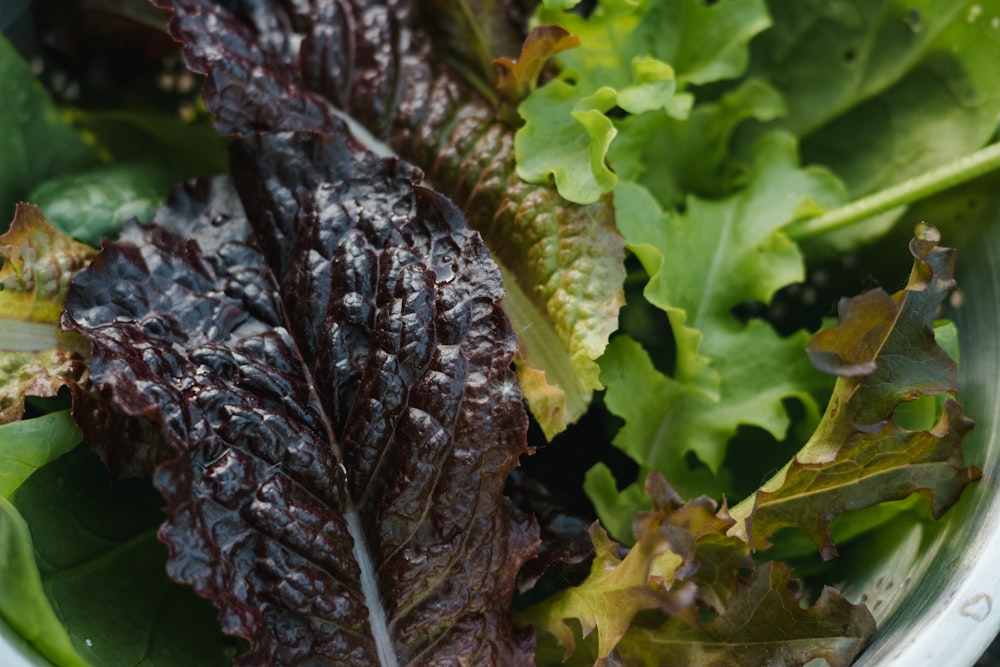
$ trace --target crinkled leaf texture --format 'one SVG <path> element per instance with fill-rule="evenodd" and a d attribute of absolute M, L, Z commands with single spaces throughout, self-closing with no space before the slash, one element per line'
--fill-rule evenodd
<path fill-rule="evenodd" d="M 29 396 L 54 396 L 64 384 L 82 381 L 86 373 L 87 343 L 77 335 L 60 331 L 58 323 L 72 275 L 94 256 L 94 250 L 67 237 L 54 227 L 37 207 L 20 202 L 8 232 L 0 236 L 0 369 L 0 425 L 20 419 L 24 412 L 24 397 Z"/>
<path fill-rule="evenodd" d="M 174 455 L 158 467 L 153 481 L 169 504 L 160 536 L 170 549 L 168 572 L 217 605 L 223 629 L 252 643 L 237 664 L 528 664 L 532 653 L 532 635 L 512 629 L 509 608 L 517 571 L 537 547 L 537 528 L 502 497 L 504 480 L 525 449 L 526 417 L 511 365 L 517 341 L 500 306 L 501 277 L 478 236 L 444 197 L 414 185 L 420 174 L 403 162 L 357 151 L 342 137 L 282 134 L 253 136 L 235 143 L 233 180 L 196 181 L 177 191 L 148 228 L 130 225 L 75 280 L 63 321 L 92 340 L 92 379 L 125 413 L 157 422 Z"/>
<path fill-rule="evenodd" d="M 598 658 L 606 658 L 628 629 L 635 615 L 644 610 L 660 608 L 661 602 L 656 593 L 664 595 L 674 582 L 676 569 L 684 563 L 683 557 L 673 552 L 668 540 L 654 532 L 639 536 L 636 544 L 623 559 L 618 552 L 619 545 L 611 540 L 596 521 L 589 530 L 596 554 L 591 566 L 591 574 L 583 584 L 561 591 L 537 607 L 534 614 L 527 612 L 518 620 L 554 634 L 566 649 L 566 658 L 575 650 L 574 632 L 564 619 L 575 619 L 579 622 L 584 638 L 596 629 L 598 635 Z"/>
<path fill-rule="evenodd" d="M 920 223 L 909 246 L 915 262 L 907 286 L 891 296 L 879 288 L 840 302 L 840 324 L 815 334 L 807 350 L 816 367 L 838 377 L 829 405 L 815 433 L 788 466 L 732 511 L 740 521 L 730 532 L 748 539 L 757 548 L 768 547 L 768 538 L 783 526 L 798 526 L 811 538 L 825 559 L 838 554 L 830 535 L 830 521 L 842 513 L 919 493 L 928 499 L 936 519 L 958 500 L 966 485 L 982 476 L 978 467 L 963 465 L 962 440 L 973 425 L 953 396 L 958 390 L 957 364 L 934 340 L 934 318 L 942 303 L 957 286 L 953 276 L 956 250 L 939 246 L 940 235 L 935 228 Z M 926 431 L 909 431 L 891 420 L 899 404 L 939 393 L 947 396 L 936 424 Z"/>
<path fill-rule="evenodd" d="M 0 237 L 0 312 L 5 317 L 16 317 L 19 321 L 52 324 L 57 324 L 73 272 L 87 263 L 94 254 L 93 249 L 64 235 L 47 220 L 41 210 L 30 204 L 17 204 L 11 228 Z"/>
<path fill-rule="evenodd" d="M 814 658 L 823 658 L 831 665 L 849 665 L 875 634 L 874 620 L 863 604 L 853 605 L 833 589 L 825 588 L 813 606 L 804 606 L 798 582 L 791 580 L 789 568 L 782 563 L 767 563 L 755 568 L 747 542 L 727 534 L 734 524 L 725 507 L 721 509 L 706 496 L 684 503 L 658 472 L 646 477 L 645 491 L 651 498 L 654 511 L 639 513 L 634 525 L 635 545 L 623 559 L 619 554 L 620 547 L 596 526 L 591 532 L 597 553 L 590 576 L 578 586 L 569 588 L 518 615 L 518 620 L 554 636 L 566 659 L 573 655 L 575 664 L 586 664 L 586 658 L 601 664 L 701 667 L 705 665 L 802 665 Z M 576 637 L 585 638 L 595 630 L 598 636 L 595 655 L 575 655 L 593 649 L 591 644 L 578 644 Z M 566 622 L 573 619 L 578 630 Z"/>
<path fill-rule="evenodd" d="M 513 128 L 497 120 L 497 111 L 437 55 L 436 45 L 422 25 L 451 15 L 434 15 L 433 2 L 353 0 L 296 7 L 262 0 L 239 0 L 224 7 L 207 0 L 157 0 L 156 4 L 171 12 L 170 33 L 184 44 L 185 62 L 193 71 L 207 75 L 202 98 L 223 134 L 292 130 L 345 133 L 373 137 L 426 172 L 433 186 L 454 200 L 483 237 L 494 259 L 503 267 L 508 293 L 504 306 L 512 315 L 521 342 L 518 364 L 528 403 L 547 435 L 553 436 L 582 415 L 599 385 L 597 359 L 604 351 L 624 298 L 624 242 L 616 230 L 608 197 L 582 206 L 564 201 L 552 185 L 524 183 L 515 173 Z M 450 52 L 455 43 L 452 35 L 441 48 Z"/>

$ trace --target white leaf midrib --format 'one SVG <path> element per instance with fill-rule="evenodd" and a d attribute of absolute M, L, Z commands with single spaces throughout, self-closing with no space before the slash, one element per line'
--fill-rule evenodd
<path fill-rule="evenodd" d="M 386 612 L 380 600 L 378 583 L 375 577 L 375 567 L 367 547 L 363 529 L 355 509 L 351 506 L 343 515 L 353 542 L 352 553 L 360 568 L 360 583 L 369 613 L 369 623 L 379 661 L 380 667 L 398 667 L 398 661 L 389 631 Z"/>

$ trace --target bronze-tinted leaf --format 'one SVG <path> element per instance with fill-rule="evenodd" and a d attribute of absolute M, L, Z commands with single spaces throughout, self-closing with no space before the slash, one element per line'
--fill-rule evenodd
<path fill-rule="evenodd" d="M 95 253 L 94 249 L 65 236 L 51 224 L 36 206 L 19 203 L 9 230 L 0 237 L 0 424 L 18 420 L 23 414 L 25 396 L 54 396 L 62 386 L 82 381 L 86 375 L 88 343 L 76 334 L 62 332 L 57 325 L 72 275 L 86 264 Z"/>
<path fill-rule="evenodd" d="M 877 431 L 899 403 L 925 395 L 958 391 L 958 365 L 934 340 L 933 322 L 945 298 L 958 286 L 954 279 L 955 249 L 939 246 L 940 234 L 934 227 L 920 223 L 910 244 L 914 264 L 907 286 L 891 296 L 879 288 L 851 299 L 845 299 L 839 304 L 840 323 L 815 335 L 807 348 L 813 363 L 821 370 L 833 375 L 854 379 L 846 405 L 851 421 L 861 429 Z"/>
<path fill-rule="evenodd" d="M 544 24 L 535 27 L 525 40 L 519 56 L 516 60 L 506 57 L 494 58 L 493 75 L 493 85 L 504 100 L 515 107 L 536 87 L 543 69 L 551 57 L 561 52 L 579 45 L 579 39 L 560 26 L 548 24 Z"/>
<path fill-rule="evenodd" d="M 748 543 L 726 533 L 735 524 L 726 511 L 704 496 L 684 503 L 659 473 L 653 472 L 646 478 L 645 491 L 653 498 L 653 511 L 640 514 L 634 526 L 636 544 L 625 556 L 596 524 L 591 532 L 597 553 L 590 576 L 579 586 L 569 588 L 518 614 L 517 621 L 534 625 L 537 632 L 552 635 L 566 658 L 574 657 L 574 664 L 689 667 L 744 665 L 802 665 L 814 658 L 825 658 L 830 665 L 849 665 L 872 638 L 876 626 L 865 606 L 852 604 L 831 588 L 824 589 L 817 602 L 808 608 L 787 566 L 778 562 L 755 566 Z M 579 642 L 596 629 L 597 641 Z"/>
<path fill-rule="evenodd" d="M 875 632 L 875 623 L 864 605 L 853 605 L 833 589 L 825 588 L 813 606 L 804 607 L 798 583 L 791 579 L 788 567 L 780 563 L 765 563 L 747 580 L 738 587 L 724 612 L 704 627 L 694 627 L 678 619 L 671 619 L 658 628 L 633 628 L 619 645 L 618 652 L 625 664 L 637 667 L 726 667 L 734 665 L 766 665 L 774 667 L 799 667 L 815 659 L 822 659 L 831 667 L 848 667 L 869 643 Z"/>
<path fill-rule="evenodd" d="M 909 431 L 890 419 L 899 404 L 922 396 L 958 393 L 957 363 L 935 341 L 933 323 L 939 308 L 956 285 L 954 277 L 955 250 L 939 246 L 940 236 L 935 228 L 920 224 L 909 246 L 915 262 L 906 288 L 891 296 L 878 289 L 840 303 L 841 323 L 814 335 L 808 349 L 813 362 L 822 370 L 839 376 L 824 416 L 810 440 L 782 471 L 732 510 L 738 522 L 729 533 L 743 537 L 759 549 L 769 546 L 768 538 L 783 526 L 799 526 L 814 542 L 825 560 L 838 555 L 829 533 L 830 522 L 840 514 L 919 493 L 928 499 L 936 518 L 957 501 L 966 485 L 982 477 L 980 469 L 963 463 L 962 440 L 974 424 L 950 395 L 943 403 L 937 424 L 925 431 Z"/>

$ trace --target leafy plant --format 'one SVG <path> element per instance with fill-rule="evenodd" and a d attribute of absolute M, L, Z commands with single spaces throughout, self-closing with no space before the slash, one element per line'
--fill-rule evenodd
<path fill-rule="evenodd" d="M 171 550 L 167 571 L 219 606 L 223 630 L 251 642 L 241 664 L 293 663 L 315 655 L 362 664 L 431 661 L 449 656 L 472 662 L 523 662 L 531 644 L 512 630 L 507 614 L 518 568 L 535 547 L 534 528 L 500 495 L 506 476 L 524 450 L 525 415 L 511 370 L 515 339 L 499 308 L 501 277 L 454 207 L 438 194 L 412 186 L 418 175 L 406 164 L 353 151 L 344 138 L 278 134 L 234 143 L 234 182 L 254 220 L 250 221 L 227 180 L 195 183 L 145 228 L 128 227 L 91 270 L 77 276 L 64 321 L 92 341 L 91 380 L 127 414 L 157 421 L 174 453 L 153 478 L 169 505 L 161 536 Z M 302 202 L 297 213 L 283 208 L 290 196 Z"/>
<path fill-rule="evenodd" d="M 963 460 L 961 442 L 972 423 L 958 403 L 954 346 L 937 344 L 955 330 L 934 320 L 954 289 L 954 255 L 931 225 L 917 226 L 909 284 L 893 295 L 877 289 L 841 302 L 840 323 L 813 335 L 816 323 L 770 316 L 818 260 L 877 238 L 900 214 L 898 208 L 999 166 L 1000 150 L 974 150 L 994 134 L 1000 99 L 988 66 L 998 54 L 979 3 L 784 3 L 777 0 L 600 0 L 585 10 L 570 2 L 364 0 L 293 5 L 247 0 L 154 0 L 190 71 L 205 78 L 199 103 L 173 116 L 174 98 L 95 109 L 86 89 L 78 109 L 55 106 L 8 43 L 0 41 L 0 70 L 11 97 L 11 149 L 34 159 L 0 168 L 0 204 L 26 199 L 0 243 L 0 481 L 1 615 L 57 664 L 556 664 L 689 665 L 851 663 L 877 631 L 870 611 L 824 584 L 822 568 L 804 585 L 782 557 L 804 553 L 789 527 L 829 560 L 843 541 L 876 529 L 903 506 L 884 502 L 921 494 L 938 518 L 981 473 Z M 734 462 L 747 441 L 786 464 L 764 485 Z M 874 134 L 887 139 L 844 151 L 847 138 Z M 168 58 L 147 71 L 173 81 Z M 836 49 L 830 47 L 818 26 L 835 27 Z"/>
<path fill-rule="evenodd" d="M 566 619 L 577 618 L 582 636 L 598 631 L 597 661 L 603 661 L 621 644 L 620 656 L 629 664 L 726 665 L 739 662 L 801 664 L 818 657 L 833 665 L 850 664 L 871 638 L 876 624 L 863 606 L 852 605 L 833 589 L 824 589 L 818 601 L 807 609 L 784 563 L 769 562 L 754 568 L 750 551 L 767 549 L 779 527 L 798 526 L 812 539 L 825 560 L 838 555 L 829 531 L 831 521 L 843 513 L 920 493 L 931 503 L 935 518 L 956 501 L 967 484 L 981 477 L 980 469 L 962 463 L 961 440 L 972 424 L 954 398 L 947 399 L 938 423 L 926 431 L 908 431 L 891 420 L 898 404 L 918 397 L 957 392 L 957 369 L 953 360 L 934 341 L 933 320 L 942 301 L 954 288 L 954 249 L 938 247 L 938 230 L 922 225 L 911 243 L 914 266 L 908 286 L 893 296 L 877 289 L 841 303 L 841 323 L 816 334 L 809 344 L 810 355 L 819 369 L 840 376 L 826 411 L 812 438 L 781 471 L 741 504 L 719 510 L 707 496 L 685 504 L 655 470 L 646 478 L 645 489 L 653 503 L 653 512 L 639 513 L 633 527 L 635 543 L 624 560 L 616 556 L 617 547 L 596 524 L 590 529 L 596 554 L 588 580 L 528 609 L 520 619 L 554 635 L 569 656 L 577 644 Z M 654 609 L 667 618 L 658 625 L 648 618 L 633 624 L 637 612 Z M 739 573 L 753 568 L 749 578 Z"/>

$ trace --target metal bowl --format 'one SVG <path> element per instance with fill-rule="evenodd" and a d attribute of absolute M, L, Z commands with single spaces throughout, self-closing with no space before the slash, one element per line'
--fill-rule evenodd
<path fill-rule="evenodd" d="M 0 665 L 7 667 L 51 667 L 51 663 L 43 657 L 22 637 L 5 622 L 3 618 L 0 618 Z"/>

